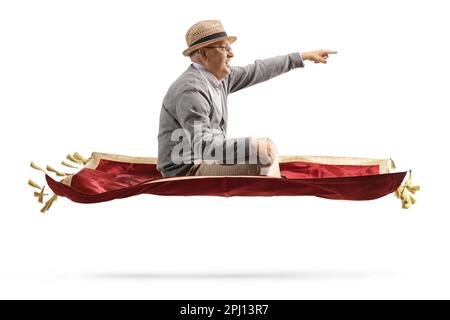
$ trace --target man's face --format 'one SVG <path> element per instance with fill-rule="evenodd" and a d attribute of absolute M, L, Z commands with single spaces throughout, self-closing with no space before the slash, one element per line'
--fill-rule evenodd
<path fill-rule="evenodd" d="M 226 77 L 231 71 L 229 64 L 230 60 L 234 55 L 231 50 L 228 52 L 229 44 L 226 40 L 211 44 L 207 46 L 209 48 L 205 48 L 208 61 L 207 62 L 207 67 L 210 72 L 214 74 L 219 81 Z"/>

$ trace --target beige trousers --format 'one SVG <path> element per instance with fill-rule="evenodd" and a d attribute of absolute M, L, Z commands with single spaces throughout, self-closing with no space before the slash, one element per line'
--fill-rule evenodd
<path fill-rule="evenodd" d="M 217 164 L 213 163 L 209 164 L 205 162 L 198 164 L 194 164 L 193 166 L 186 175 L 189 176 L 241 176 L 239 175 L 247 176 L 245 175 L 254 176 L 268 176 L 272 177 L 281 178 L 278 158 L 277 156 L 271 165 L 249 164 L 234 164 L 230 165 L 222 164 Z"/>

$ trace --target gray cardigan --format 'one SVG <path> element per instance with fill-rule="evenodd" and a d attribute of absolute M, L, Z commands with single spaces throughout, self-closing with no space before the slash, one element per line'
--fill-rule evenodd
<path fill-rule="evenodd" d="M 227 95 L 236 91 L 270 79 L 298 67 L 304 67 L 299 53 L 294 53 L 287 55 L 279 56 L 258 61 L 245 67 L 231 67 L 231 73 L 221 81 L 221 92 L 223 111 L 223 118 L 219 118 L 213 104 L 208 88 L 207 80 L 192 65 L 172 84 L 163 100 L 160 116 L 158 140 L 158 156 L 157 169 L 164 177 L 185 175 L 198 157 L 194 157 L 196 147 L 200 155 L 206 150 L 210 150 L 219 144 L 223 147 L 223 154 L 229 158 L 223 160 L 228 162 L 231 153 L 234 163 L 245 161 L 245 159 L 239 159 L 236 155 L 237 144 L 244 143 L 248 146 L 248 138 L 226 139 L 227 121 L 228 116 L 227 109 Z M 177 151 L 173 162 L 171 157 L 172 151 L 177 144 L 180 149 L 179 139 L 184 139 L 184 143 L 189 145 L 193 148 L 186 148 L 181 153 Z M 201 124 L 201 141 L 194 137 L 194 123 Z M 178 129 L 185 129 L 186 137 L 177 136 L 177 140 L 173 141 L 172 133 Z M 244 156 L 248 158 L 248 150 Z"/>

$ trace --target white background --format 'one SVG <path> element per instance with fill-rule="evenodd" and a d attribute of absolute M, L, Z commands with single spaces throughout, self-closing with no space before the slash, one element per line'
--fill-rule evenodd
<path fill-rule="evenodd" d="M 276 299 L 351 298 L 450 298 L 448 192 L 448 121 L 450 64 L 448 34 L 450 24 L 444 1 L 220 1 L 2 1 L 0 5 L 0 87 L 1 125 L 0 298 Z M 277 144 L 281 155 L 323 155 L 395 159 L 399 170 L 413 169 L 414 182 L 423 186 L 412 209 L 402 210 L 400 201 L 390 195 L 374 201 L 334 201 L 311 197 L 238 198 L 200 197 L 162 197 L 146 195 L 92 205 L 77 204 L 60 197 L 46 216 L 41 214 L 27 182 L 29 178 L 43 184 L 43 176 L 29 167 L 31 159 L 41 166 L 59 164 L 66 154 L 77 151 L 88 157 L 92 151 L 141 156 L 156 156 L 159 112 L 167 87 L 189 66 L 189 60 L 181 55 L 186 46 L 184 35 L 191 24 L 204 19 L 220 19 L 229 35 L 237 35 L 232 65 L 245 65 L 259 58 L 324 48 L 339 51 L 326 65 L 307 62 L 305 67 L 229 96 L 229 136 L 270 136 Z"/>

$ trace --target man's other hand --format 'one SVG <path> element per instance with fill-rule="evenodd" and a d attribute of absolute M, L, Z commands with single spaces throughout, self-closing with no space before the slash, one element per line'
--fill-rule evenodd
<path fill-rule="evenodd" d="M 268 138 L 251 138 L 251 148 L 250 146 L 251 153 L 251 157 L 257 155 L 257 162 L 262 165 L 270 165 L 274 162 L 277 155 L 277 149 L 275 144 Z"/>

